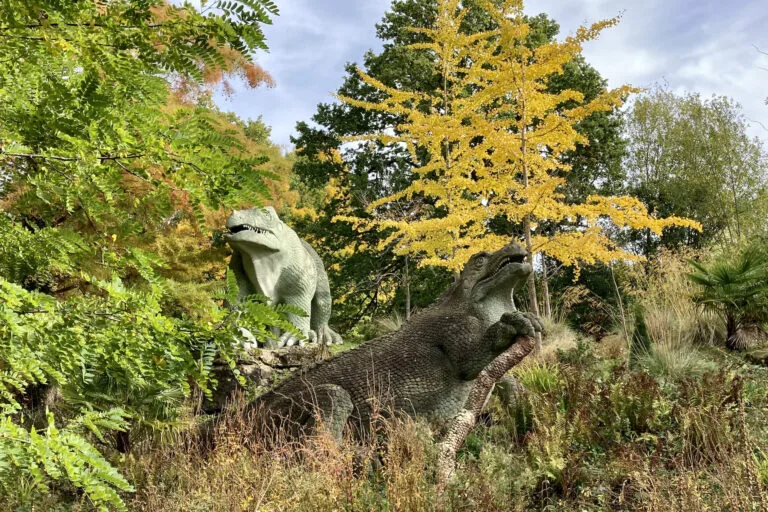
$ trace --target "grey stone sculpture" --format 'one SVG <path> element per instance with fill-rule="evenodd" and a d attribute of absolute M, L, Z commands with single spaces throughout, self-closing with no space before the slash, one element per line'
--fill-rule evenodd
<path fill-rule="evenodd" d="M 226 239 L 233 251 L 229 266 L 237 280 L 240 298 L 256 293 L 266 296 L 275 304 L 290 304 L 308 313 L 305 317 L 289 314 L 289 319 L 301 332 L 308 341 L 323 344 L 342 344 L 342 338 L 328 326 L 332 301 L 327 274 L 320 258 L 312 247 L 298 236 L 290 227 L 280 220 L 272 207 L 234 211 L 226 221 L 228 232 Z M 292 333 L 283 333 L 279 339 L 279 346 L 291 346 L 302 341 Z"/>
<path fill-rule="evenodd" d="M 368 431 L 376 402 L 383 408 L 424 418 L 447 429 L 452 420 L 466 409 L 477 378 L 483 378 L 497 361 L 508 361 L 502 374 L 526 355 L 533 347 L 532 335 L 543 329 L 540 320 L 532 314 L 516 311 L 512 296 L 515 287 L 525 282 L 532 268 L 525 261 L 526 251 L 514 242 L 494 253 L 477 253 L 467 263 L 456 281 L 433 306 L 415 315 L 398 331 L 375 339 L 293 374 L 278 386 L 247 405 L 250 413 L 271 430 L 278 428 L 292 436 L 312 427 L 317 416 L 339 438 L 347 425 L 359 433 Z M 509 356 L 519 344 L 520 350 Z"/>

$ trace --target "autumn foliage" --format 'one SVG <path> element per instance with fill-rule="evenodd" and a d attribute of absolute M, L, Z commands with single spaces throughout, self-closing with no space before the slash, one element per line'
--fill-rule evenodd
<path fill-rule="evenodd" d="M 549 79 L 563 71 L 563 66 L 581 54 L 583 44 L 597 38 L 601 31 L 618 23 L 617 17 L 579 28 L 573 36 L 533 48 L 525 41 L 530 29 L 524 18 L 522 0 L 479 1 L 494 20 L 496 29 L 467 35 L 458 30 L 466 13 L 458 0 L 439 0 L 435 26 L 410 29 L 426 36 L 427 42 L 410 45 L 411 49 L 432 53 L 442 87 L 427 94 L 388 86 L 360 70 L 362 80 L 382 93 L 380 102 L 368 102 L 340 95 L 341 101 L 356 107 L 394 114 L 404 120 L 394 132 L 371 132 L 360 137 L 347 138 L 347 142 L 378 139 L 387 144 L 405 146 L 419 165 L 412 170 L 416 178 L 407 188 L 370 203 L 367 218 L 338 215 L 337 220 L 350 222 L 358 228 L 386 230 L 390 235 L 382 240 L 381 247 L 395 243 L 395 253 L 421 255 L 421 265 L 435 265 L 457 270 L 478 250 L 495 250 L 508 242 L 510 234 L 525 237 L 530 256 L 541 251 L 567 265 L 639 258 L 614 244 L 606 233 L 606 226 L 649 230 L 658 235 L 667 226 L 699 227 L 696 223 L 679 217 L 654 218 L 636 198 L 591 196 L 578 205 L 568 203 L 562 190 L 569 167 L 561 161 L 562 154 L 588 142 L 574 127 L 593 113 L 617 108 L 634 89 L 628 85 L 606 91 L 587 103 L 582 93 L 570 89 L 555 94 L 547 90 Z M 500 218 L 519 228 L 515 233 L 492 232 L 488 222 Z M 418 201 L 421 206 L 397 216 L 398 203 Z M 543 223 L 556 221 L 563 227 L 549 234 L 538 228 Z"/>

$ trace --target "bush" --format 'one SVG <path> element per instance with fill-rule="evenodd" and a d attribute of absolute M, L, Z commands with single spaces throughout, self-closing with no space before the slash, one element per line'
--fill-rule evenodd
<path fill-rule="evenodd" d="M 552 393 L 559 389 L 562 383 L 558 367 L 554 364 L 543 361 L 533 360 L 517 369 L 513 370 L 514 375 L 516 376 L 523 388 L 532 393 L 541 394 Z"/>
<path fill-rule="evenodd" d="M 700 287 L 694 300 L 706 310 L 714 312 L 722 317 L 726 326 L 726 346 L 732 350 L 742 350 L 748 347 L 751 337 L 748 333 L 768 321 L 768 253 L 764 247 L 754 245 L 744 248 L 735 258 L 730 255 L 726 255 L 706 266 L 693 260 L 688 261 L 695 271 L 687 275 L 689 279 Z"/>
<path fill-rule="evenodd" d="M 553 359 L 557 353 L 575 348 L 579 342 L 580 336 L 564 321 L 559 321 L 552 317 L 542 317 L 545 334 L 543 338 L 543 345 L 541 354 L 537 354 L 538 357 L 544 359 Z"/>

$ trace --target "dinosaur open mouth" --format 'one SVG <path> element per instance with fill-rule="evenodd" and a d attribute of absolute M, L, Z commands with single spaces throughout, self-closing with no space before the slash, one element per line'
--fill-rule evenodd
<path fill-rule="evenodd" d="M 271 233 L 271 231 L 263 228 L 256 227 L 246 224 L 230 227 L 228 231 L 232 234 L 240 233 L 245 231 L 249 231 L 261 234 Z"/>
<path fill-rule="evenodd" d="M 524 263 L 525 259 L 525 254 L 519 254 L 517 255 L 507 256 L 503 258 L 494 271 L 483 279 L 483 281 L 492 279 L 500 273 L 509 265 L 515 263 L 519 264 Z"/>

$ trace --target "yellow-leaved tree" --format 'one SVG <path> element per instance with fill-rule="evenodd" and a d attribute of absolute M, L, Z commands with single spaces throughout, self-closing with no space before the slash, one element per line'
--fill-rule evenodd
<path fill-rule="evenodd" d="M 619 22 L 616 18 L 579 28 L 572 37 L 532 48 L 525 41 L 530 29 L 524 17 L 522 0 L 481 0 L 477 2 L 495 19 L 496 30 L 464 35 L 459 29 L 465 12 L 459 0 L 438 0 L 438 14 L 434 27 L 411 29 L 424 35 L 427 42 L 411 45 L 412 49 L 432 52 L 442 87 L 428 94 L 389 87 L 360 70 L 362 81 L 382 92 L 382 101 L 371 103 L 339 95 L 339 99 L 353 106 L 395 114 L 402 120 L 395 132 L 366 134 L 346 141 L 378 139 L 386 143 L 405 145 L 420 166 L 414 168 L 415 178 L 407 188 L 369 204 L 370 219 L 339 215 L 336 219 L 351 222 L 359 228 L 388 230 L 391 234 L 381 242 L 382 248 L 394 242 L 396 253 L 421 256 L 421 265 L 439 265 L 458 271 L 474 252 L 496 250 L 510 241 L 510 234 L 492 233 L 488 226 L 491 219 L 502 218 L 518 226 L 532 262 L 539 251 L 567 265 L 640 259 L 611 242 L 604 229 L 608 226 L 639 229 L 645 227 L 658 234 L 669 225 L 697 227 L 693 221 L 679 218 L 655 219 L 637 198 L 589 196 L 583 204 L 567 204 L 562 190 L 569 167 L 563 163 L 563 154 L 588 140 L 574 129 L 576 124 L 594 112 L 616 109 L 634 89 L 628 86 L 606 91 L 587 103 L 580 92 L 570 90 L 554 93 L 548 91 L 548 80 L 582 52 L 582 43 L 596 38 L 602 30 Z M 423 206 L 404 215 L 397 215 L 397 203 L 418 199 Z M 563 227 L 550 235 L 538 234 L 537 225 L 543 221 L 552 221 Z M 531 310 L 539 314 L 533 273 L 529 282 Z"/>

